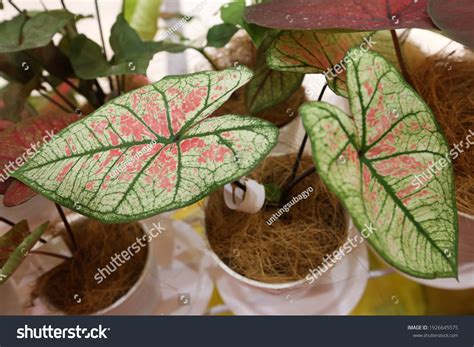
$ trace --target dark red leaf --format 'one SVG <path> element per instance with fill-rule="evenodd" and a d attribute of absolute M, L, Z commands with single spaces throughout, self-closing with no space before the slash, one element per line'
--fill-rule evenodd
<path fill-rule="evenodd" d="M 0 119 L 0 132 L 5 130 L 9 127 L 15 124 L 14 122 L 7 120 Z"/>
<path fill-rule="evenodd" d="M 19 181 L 14 179 L 8 187 L 3 200 L 4 206 L 9 207 L 13 207 L 24 203 L 34 197 L 37 193 L 27 186 Z"/>
<path fill-rule="evenodd" d="M 0 148 L 2 149 L 0 153 L 0 191 L 5 192 L 4 201 L 5 206 L 15 206 L 25 202 L 30 199 L 36 194 L 31 189 L 19 182 L 14 181 L 10 183 L 9 174 L 20 166 L 24 164 L 25 160 L 35 153 L 39 146 L 50 140 L 52 136 L 79 118 L 76 114 L 52 114 L 44 115 L 22 121 L 0 133 Z"/>
<path fill-rule="evenodd" d="M 454 40 L 463 44 L 472 49 L 474 49 L 474 26 L 472 22 L 474 17 L 474 0 L 430 0 L 428 11 L 434 23 L 448 36 Z"/>
<path fill-rule="evenodd" d="M 368 1 L 362 0 L 275 0 L 270 2 L 249 7 L 246 12 L 246 20 L 257 25 L 278 29 L 301 30 L 332 29 L 358 30 L 362 31 L 396 29 L 401 28 L 414 28 L 431 29 L 435 28 L 427 12 L 427 0 L 372 0 Z"/>
<path fill-rule="evenodd" d="M 15 179 L 11 178 L 9 178 L 5 181 L 4 182 L 1 178 L 0 181 L 0 194 L 4 195 L 7 191 L 7 190 L 10 185 Z"/>

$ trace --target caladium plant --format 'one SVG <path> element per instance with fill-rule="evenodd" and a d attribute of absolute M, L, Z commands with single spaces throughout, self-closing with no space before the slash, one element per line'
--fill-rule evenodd
<path fill-rule="evenodd" d="M 267 155 L 277 142 L 278 129 L 270 123 L 256 118 L 233 115 L 210 118 L 213 112 L 230 97 L 231 93 L 252 79 L 252 72 L 243 66 L 216 72 L 203 72 L 182 76 L 169 76 L 156 83 L 138 89 L 114 99 L 93 113 L 65 129 L 40 150 L 38 154 L 13 173 L 14 177 L 25 183 L 38 192 L 66 207 L 108 223 L 114 223 L 142 219 L 159 213 L 188 205 L 204 197 L 221 186 L 248 173 Z"/>
<path fill-rule="evenodd" d="M 443 134 L 429 108 L 392 65 L 381 56 L 372 52 L 351 52 L 347 74 L 347 83 L 352 116 L 348 115 L 336 107 L 323 102 L 313 102 L 303 105 L 300 110 L 306 131 L 311 140 L 313 157 L 320 176 L 346 207 L 360 231 L 367 225 L 373 225 L 377 230 L 367 240 L 385 260 L 402 271 L 419 278 L 457 277 L 457 212 L 454 193 L 453 173 L 448 153 L 449 149 Z M 423 186 L 414 184 L 414 175 L 419 174 L 441 159 L 445 168 Z"/>
<path fill-rule="evenodd" d="M 385 31 L 342 33 L 331 33 L 319 31 L 282 31 L 272 43 L 267 52 L 267 64 L 272 69 L 282 71 L 309 74 L 324 73 L 331 89 L 339 95 L 347 96 L 346 78 L 347 60 L 346 54 L 351 47 L 362 47 L 366 50 L 372 50 L 381 54 L 398 67 L 398 64 L 390 33 Z"/>

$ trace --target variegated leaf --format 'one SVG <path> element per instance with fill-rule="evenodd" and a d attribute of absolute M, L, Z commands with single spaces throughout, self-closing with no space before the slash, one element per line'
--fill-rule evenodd
<path fill-rule="evenodd" d="M 61 132 L 30 161 L 14 173 L 14 176 L 58 203 L 105 222 L 122 222 L 139 219 L 188 205 L 204 197 L 221 186 L 248 173 L 265 157 L 277 141 L 278 129 L 269 123 L 255 118 L 230 115 L 214 118 L 207 118 L 230 97 L 231 93 L 244 84 L 253 76 L 249 69 L 242 67 L 215 72 L 204 72 L 181 76 L 169 76 L 154 84 L 140 88 L 113 100 L 90 115 Z"/>
<path fill-rule="evenodd" d="M 29 228 L 25 219 L 15 225 L 5 234 L 0 237 L 0 284 L 3 284 L 14 272 L 22 262 L 40 238 L 48 226 L 48 222 L 44 223 L 31 233 L 29 232 Z"/>
<path fill-rule="evenodd" d="M 386 31 L 370 32 L 334 33 L 315 31 L 283 31 L 273 43 L 267 53 L 267 62 L 269 67 L 276 70 L 309 74 L 318 73 L 324 73 L 332 90 L 338 94 L 347 97 L 346 76 L 346 70 L 350 60 L 345 57 L 350 48 L 362 46 L 366 50 L 372 50 L 381 54 L 394 65 L 398 65 L 390 33 Z"/>
<path fill-rule="evenodd" d="M 406 83 L 397 70 L 378 54 L 371 52 L 353 52 L 356 57 L 348 67 L 348 81 L 352 118 L 337 108 L 326 103 L 316 102 L 305 104 L 300 110 L 306 130 L 312 142 L 313 156 L 321 178 L 343 202 L 360 230 L 371 225 L 377 230 L 367 239 L 384 259 L 397 268 L 413 276 L 425 278 L 452 277 L 457 275 L 457 212 L 454 194 L 453 174 L 446 141 L 429 108 L 423 101 Z M 445 165 L 443 169 L 437 172 L 432 179 L 420 184 L 417 179 L 432 166 L 441 162 Z"/>
<path fill-rule="evenodd" d="M 286 100 L 300 87 L 304 77 L 303 73 L 290 73 L 282 71 L 278 71 L 268 68 L 266 61 L 266 53 L 269 47 L 275 38 L 275 35 L 267 35 L 258 51 L 257 60 L 255 66 L 255 75 L 246 87 L 246 104 L 247 108 L 251 114 L 255 114 L 268 108 L 276 105 Z"/>

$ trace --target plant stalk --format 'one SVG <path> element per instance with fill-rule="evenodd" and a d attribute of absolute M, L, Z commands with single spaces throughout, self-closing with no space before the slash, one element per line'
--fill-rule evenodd
<path fill-rule="evenodd" d="M 82 91 L 66 78 L 65 78 L 61 76 L 55 75 L 51 73 L 43 62 L 39 59 L 33 55 L 28 53 L 27 51 L 22 52 L 22 53 L 34 60 L 47 72 L 48 72 L 50 76 L 53 76 L 59 79 L 68 85 L 79 94 L 86 98 L 92 105 L 97 106 L 102 106 L 100 105 L 95 105 L 95 103 L 86 96 Z"/>
<path fill-rule="evenodd" d="M 239 188 L 243 190 L 245 193 L 246 189 L 246 186 L 239 181 L 235 181 L 231 183 L 234 184 Z"/>
<path fill-rule="evenodd" d="M 4 222 L 4 223 L 9 225 L 10 226 L 14 226 L 15 224 L 15 223 L 3 217 L 0 217 L 0 221 Z"/>
<path fill-rule="evenodd" d="M 66 217 L 62 208 L 59 204 L 55 203 L 55 205 L 57 209 L 62 221 L 73 245 L 74 251 L 77 252 L 78 250 L 77 243 L 75 238 L 71 227 Z"/>
<path fill-rule="evenodd" d="M 201 53 L 203 57 L 207 60 L 214 70 L 217 71 L 219 70 L 218 66 L 214 64 L 214 63 L 211 59 L 207 53 L 206 54 L 204 48 L 200 49 L 199 48 L 195 48 L 197 51 Z"/>
<path fill-rule="evenodd" d="M 286 202 L 288 198 L 288 196 L 291 191 L 297 184 L 310 175 L 316 172 L 316 168 L 317 167 L 313 166 L 308 169 L 304 171 L 301 175 L 295 178 L 290 182 L 282 193 L 282 203 Z"/>
<path fill-rule="evenodd" d="M 301 162 L 302 156 L 304 152 L 308 138 L 308 135 L 305 133 L 304 137 L 300 146 L 293 168 L 292 173 L 289 179 L 288 180 L 289 182 L 293 181 L 296 176 L 297 171 Z M 318 98 L 318 101 L 321 101 L 328 86 L 327 82 L 323 87 Z"/>
<path fill-rule="evenodd" d="M 23 11 L 14 4 L 13 0 L 9 0 L 9 2 L 19 13 L 23 13 Z"/>
<path fill-rule="evenodd" d="M 98 0 L 96 0 L 94 1 L 95 5 L 95 8 L 98 22 L 100 35 L 102 45 L 103 49 L 103 53 L 106 60 L 107 60 L 107 56 L 105 47 L 105 41 L 103 33 L 102 25 L 101 20 L 100 13 L 98 5 Z M 109 75 L 108 79 L 110 87 L 110 91 L 113 92 L 114 90 L 113 81 L 112 83 L 112 79 Z"/>
<path fill-rule="evenodd" d="M 71 111 L 56 101 L 50 97 L 45 93 L 38 89 L 37 90 L 40 95 L 59 108 L 63 111 L 67 113 L 70 113 Z M 72 111 L 72 112 L 76 112 L 74 111 Z"/>
<path fill-rule="evenodd" d="M 408 71 L 407 67 L 403 58 L 403 56 L 400 43 L 395 29 L 391 29 L 393 30 L 390 30 L 392 39 L 397 57 L 398 62 L 400 66 L 402 73 L 406 81 L 411 85 L 413 85 L 411 78 Z"/>
<path fill-rule="evenodd" d="M 34 250 L 35 251 L 30 251 L 29 254 L 33 254 L 40 255 L 48 256 L 58 258 L 64 260 L 68 260 L 72 258 L 63 255 L 50 252 L 46 251 L 42 251 Z"/>
<path fill-rule="evenodd" d="M 74 113 L 76 109 L 76 106 L 64 95 L 59 92 L 56 87 L 55 88 L 51 81 L 44 77 L 42 77 L 43 81 L 44 81 L 49 84 L 53 91 L 73 110 Z"/>

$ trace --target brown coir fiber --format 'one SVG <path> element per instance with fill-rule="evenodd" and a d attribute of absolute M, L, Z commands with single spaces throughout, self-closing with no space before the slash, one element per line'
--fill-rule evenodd
<path fill-rule="evenodd" d="M 231 210 L 224 203 L 222 190 L 218 191 L 210 196 L 205 212 L 206 233 L 211 247 L 223 262 L 235 271 L 251 279 L 269 283 L 281 283 L 299 280 L 305 277 L 310 269 L 317 267 L 322 261 L 323 257 L 331 253 L 342 245 L 347 236 L 346 223 L 344 211 L 337 199 L 324 185 L 316 174 L 312 174 L 296 185 L 289 195 L 290 199 L 311 187 L 313 191 L 306 200 L 301 200 L 291 207 L 288 213 L 283 213 L 271 226 L 266 223 L 280 207 L 266 205 L 259 213 L 249 214 Z M 268 157 L 265 161 L 250 177 L 262 183 L 273 183 L 281 187 L 286 183 L 295 160 L 295 154 L 276 157 Z M 307 156 L 303 158 L 299 173 L 313 165 L 311 158 Z"/>
<path fill-rule="evenodd" d="M 470 134 L 470 129 L 474 134 L 474 55 L 466 56 L 462 58 L 455 58 L 445 53 L 441 53 L 427 57 L 410 72 L 417 90 L 433 111 L 438 121 L 446 134 L 448 144 L 452 149 L 455 144 L 465 143 L 460 148 L 464 151 L 453 161 L 457 201 L 459 211 L 474 216 L 474 146 L 467 147 L 466 137 Z M 470 141 L 474 140 L 474 135 Z"/>
<path fill-rule="evenodd" d="M 138 223 L 116 224 L 104 224 L 87 218 L 86 220 L 72 224 L 78 248 L 78 254 L 71 259 L 62 263 L 39 278 L 32 298 L 40 296 L 57 309 L 69 315 L 77 315 L 90 314 L 109 306 L 126 294 L 137 281 L 143 271 L 147 258 L 148 248 L 142 249 L 113 272 L 98 284 L 94 278 L 97 271 L 109 265 L 112 256 L 125 250 L 136 241 L 137 237 L 143 237 L 143 231 Z M 67 239 L 67 235 L 63 236 Z"/>

